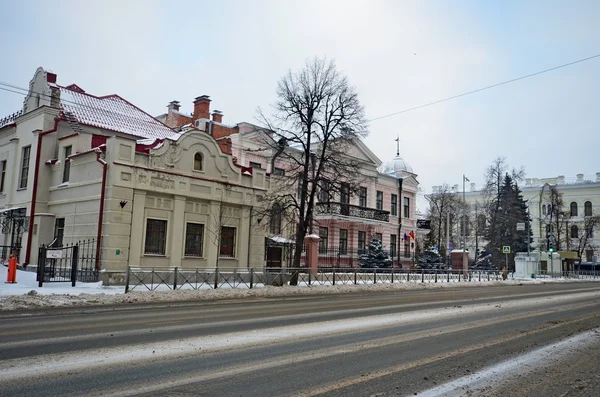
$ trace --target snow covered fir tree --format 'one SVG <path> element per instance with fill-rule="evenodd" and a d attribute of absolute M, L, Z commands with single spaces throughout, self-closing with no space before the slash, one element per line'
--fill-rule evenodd
<path fill-rule="evenodd" d="M 387 252 L 383 250 L 382 242 L 377 238 L 373 238 L 370 243 L 368 249 L 364 253 L 360 255 L 359 261 L 361 268 L 390 268 L 392 265 L 392 261 L 389 256 Z"/>

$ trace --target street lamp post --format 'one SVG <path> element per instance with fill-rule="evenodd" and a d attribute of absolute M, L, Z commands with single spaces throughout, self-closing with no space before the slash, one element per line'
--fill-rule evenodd
<path fill-rule="evenodd" d="M 469 181 L 463 173 L 463 217 L 462 215 L 463 220 L 462 224 L 463 244 L 463 271 L 466 276 L 468 269 L 468 259 L 466 251 L 466 204 L 465 185 L 465 181 Z"/>

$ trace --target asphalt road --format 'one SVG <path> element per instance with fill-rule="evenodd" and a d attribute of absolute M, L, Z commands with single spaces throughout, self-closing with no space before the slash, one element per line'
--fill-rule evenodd
<path fill-rule="evenodd" d="M 600 396 L 599 362 L 600 357 L 600 283 L 578 283 L 437 290 L 381 292 L 204 302 L 190 302 L 50 309 L 0 313 L 0 396 L 115 396 L 132 395 L 155 396 L 389 396 L 395 395 L 576 396 Z"/>

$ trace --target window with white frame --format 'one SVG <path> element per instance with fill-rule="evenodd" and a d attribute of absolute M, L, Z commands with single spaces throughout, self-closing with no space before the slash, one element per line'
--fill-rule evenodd
<path fill-rule="evenodd" d="M 592 216 L 592 204 L 590 201 L 586 201 L 584 204 L 584 216 Z"/>
<path fill-rule="evenodd" d="M 66 146 L 64 149 L 64 154 L 63 175 L 62 182 L 64 183 L 69 181 L 70 177 L 70 168 L 71 162 L 69 158 L 69 157 L 72 153 L 72 146 Z"/>
<path fill-rule="evenodd" d="M 398 208 L 398 196 L 395 194 L 391 194 L 391 215 L 393 216 L 397 216 Z"/>
<path fill-rule="evenodd" d="M 203 157 L 201 153 L 197 152 L 194 156 L 194 165 L 193 167 L 194 171 L 203 171 Z"/>
<path fill-rule="evenodd" d="M 3 193 L 4 191 L 5 186 L 6 174 L 7 161 L 5 160 L 4 160 L 0 162 L 0 193 Z"/>
<path fill-rule="evenodd" d="M 570 215 L 571 217 L 575 217 L 578 216 L 578 206 L 576 202 L 571 202 L 570 205 Z"/>
<path fill-rule="evenodd" d="M 19 189 L 23 189 L 27 188 L 29 167 L 31 150 L 31 146 L 27 146 L 22 148 L 21 160 L 21 164 L 19 184 Z"/>
<path fill-rule="evenodd" d="M 393 234 L 391 234 L 390 237 L 390 255 L 393 257 L 398 255 L 396 253 L 397 249 L 397 235 Z"/>
<path fill-rule="evenodd" d="M 359 190 L 359 206 L 362 207 L 367 207 L 367 188 L 365 187 L 360 187 Z"/>
<path fill-rule="evenodd" d="M 359 231 L 358 234 L 358 246 L 359 254 L 364 252 L 364 251 L 366 248 L 366 232 L 364 231 Z"/>
<path fill-rule="evenodd" d="M 328 242 L 328 227 L 319 227 L 319 238 L 320 236 L 319 243 L 319 253 L 325 253 L 327 252 Z"/>
<path fill-rule="evenodd" d="M 348 244 L 348 230 L 346 229 L 340 229 L 339 242 L 339 252 L 342 256 L 347 254 Z"/>
<path fill-rule="evenodd" d="M 383 210 L 383 192 L 381 191 L 377 191 L 376 194 L 376 209 L 381 210 Z"/>
<path fill-rule="evenodd" d="M 405 219 L 409 219 L 410 217 L 410 200 L 408 197 L 404 197 L 404 214 L 403 214 Z"/>

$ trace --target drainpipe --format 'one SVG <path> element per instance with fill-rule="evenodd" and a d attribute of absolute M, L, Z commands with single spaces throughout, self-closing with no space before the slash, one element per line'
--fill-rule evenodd
<path fill-rule="evenodd" d="M 402 205 L 403 201 L 402 194 L 403 178 L 398 178 L 398 201 L 397 206 L 398 206 L 397 210 L 398 216 L 398 230 L 397 243 L 396 241 L 397 246 L 396 251 L 397 251 L 398 261 L 399 267 L 402 268 L 400 256 L 400 250 L 401 246 L 400 242 L 402 238 L 402 233 L 401 235 L 402 227 Z"/>
<path fill-rule="evenodd" d="M 24 269 L 29 264 L 33 231 L 35 212 L 37 197 L 37 190 L 41 152 L 42 144 L 42 139 L 44 136 L 57 131 L 60 118 L 56 117 L 54 120 L 54 127 L 49 130 L 40 132 L 38 136 L 34 174 L 32 196 L 30 212 L 30 220 L 28 230 L 27 244 L 25 256 L 25 261 L 23 265 Z"/>
<path fill-rule="evenodd" d="M 251 245 L 251 240 L 252 224 L 253 208 L 254 207 L 250 206 L 249 217 L 248 237 L 248 244 L 247 263 L 247 268 L 250 268 L 250 263 L 251 251 L 250 253 Z"/>
<path fill-rule="evenodd" d="M 103 216 L 105 196 L 106 181 L 107 171 L 107 164 L 105 160 L 100 157 L 102 153 L 98 148 L 96 153 L 97 157 L 97 161 L 103 166 L 103 171 L 101 189 L 101 193 L 100 202 L 98 223 L 97 232 L 97 243 L 96 252 L 95 267 L 96 271 L 99 271 L 100 259 L 101 241 L 103 222 Z"/>

